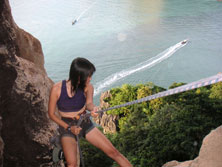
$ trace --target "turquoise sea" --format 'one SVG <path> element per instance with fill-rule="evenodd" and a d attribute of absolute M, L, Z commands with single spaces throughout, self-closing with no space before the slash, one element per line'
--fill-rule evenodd
<path fill-rule="evenodd" d="M 120 86 L 125 83 L 136 85 L 140 83 L 152 82 L 155 84 L 166 88 L 174 82 L 183 82 L 187 83 L 214 75 L 222 71 L 222 2 L 215 0 L 77 0 L 70 0 L 66 1 L 62 0 L 9 0 L 15 22 L 22 28 L 40 40 L 43 49 L 45 60 L 45 67 L 49 77 L 55 82 L 67 78 L 71 61 L 77 57 L 85 57 L 94 63 L 97 69 L 92 81 L 95 88 L 95 99 L 97 104 L 100 93 L 113 87 Z M 185 46 L 179 43 L 185 39 L 189 40 Z M 73 26 L 71 22 L 78 18 L 77 23 Z"/>

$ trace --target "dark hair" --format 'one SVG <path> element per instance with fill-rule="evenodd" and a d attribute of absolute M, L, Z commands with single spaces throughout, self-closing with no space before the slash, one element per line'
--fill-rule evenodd
<path fill-rule="evenodd" d="M 79 58 L 74 59 L 71 64 L 69 75 L 69 79 L 71 82 L 71 92 L 74 92 L 79 88 L 83 90 L 84 90 L 85 86 L 86 86 L 86 82 L 87 78 L 93 75 L 93 74 L 96 70 L 95 66 L 88 60 L 87 59 L 78 57 Z"/>

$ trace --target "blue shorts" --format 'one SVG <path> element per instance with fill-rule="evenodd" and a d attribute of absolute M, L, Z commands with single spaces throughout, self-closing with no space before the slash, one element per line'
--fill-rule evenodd
<path fill-rule="evenodd" d="M 82 129 L 79 134 L 79 138 L 82 137 L 84 137 L 85 139 L 86 134 L 90 131 L 95 127 L 93 123 L 92 122 L 89 117 L 85 119 L 84 119 L 81 124 L 80 126 Z M 76 139 L 76 135 L 60 126 L 59 127 L 60 138 L 65 137 L 65 136 L 72 137 Z M 74 118 L 75 119 L 70 118 L 62 117 L 62 120 L 71 126 L 73 126 L 77 125 L 78 120 Z"/>

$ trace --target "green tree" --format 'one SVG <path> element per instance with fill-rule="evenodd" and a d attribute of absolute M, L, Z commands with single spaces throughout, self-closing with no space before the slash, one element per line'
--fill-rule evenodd
<path fill-rule="evenodd" d="M 160 166 L 168 161 L 176 159 L 176 160 L 181 161 L 193 159 L 197 156 L 204 137 L 213 129 L 221 125 L 222 123 L 222 115 L 220 113 L 222 106 L 222 102 L 218 96 L 211 96 L 215 90 L 214 86 L 208 86 L 166 97 L 153 100 L 153 101 L 148 102 L 148 108 L 142 104 L 138 104 L 133 107 L 125 119 L 124 125 L 122 123 L 121 129 L 117 134 L 113 135 L 112 140 L 121 152 L 128 157 L 135 167 L 153 167 Z M 174 83 L 171 88 L 182 85 L 184 83 Z M 148 90 L 144 87 L 141 89 L 141 84 L 137 90 Z M 152 89 L 152 94 L 154 91 L 155 85 Z M 150 111 L 152 108 L 152 113 L 143 111 Z M 156 89 L 157 92 L 161 89 Z"/>
<path fill-rule="evenodd" d="M 124 155 L 132 162 L 135 167 L 156 167 L 175 159 L 179 161 L 194 159 L 197 155 L 203 139 L 211 130 L 221 125 L 222 123 L 222 92 L 222 83 L 211 85 L 165 97 L 156 99 L 140 104 L 136 104 L 118 109 L 111 112 L 120 115 L 119 126 L 120 130 L 118 133 L 109 136 L 111 140 Z M 124 85 L 120 88 L 111 89 L 112 96 L 106 101 L 112 106 L 113 106 L 137 99 L 139 99 L 165 90 L 165 89 L 149 83 L 143 85 L 141 84 L 136 86 Z M 185 83 L 174 83 L 168 88 L 174 88 L 183 85 Z"/>
<path fill-rule="evenodd" d="M 214 99 L 218 99 L 222 100 L 222 82 L 218 82 L 220 83 L 217 83 L 213 85 L 212 84 L 211 92 L 209 97 Z"/>

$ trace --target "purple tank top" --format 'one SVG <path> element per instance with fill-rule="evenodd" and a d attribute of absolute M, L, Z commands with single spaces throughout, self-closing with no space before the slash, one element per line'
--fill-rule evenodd
<path fill-rule="evenodd" d="M 63 112 L 73 112 L 78 111 L 82 108 L 83 108 L 86 102 L 86 98 L 83 90 L 79 89 L 77 89 L 74 96 L 73 97 L 69 97 L 67 93 L 66 82 L 66 80 L 63 80 L 62 83 L 61 94 L 57 102 L 58 109 Z"/>

